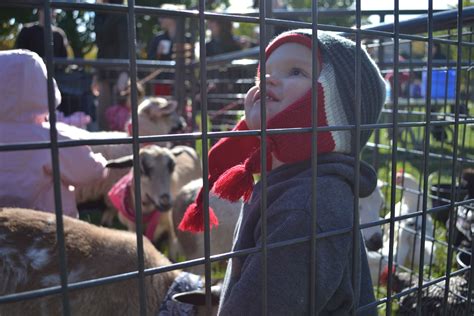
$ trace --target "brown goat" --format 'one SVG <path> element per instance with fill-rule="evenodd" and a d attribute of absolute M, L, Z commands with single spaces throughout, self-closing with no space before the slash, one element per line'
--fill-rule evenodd
<path fill-rule="evenodd" d="M 58 244 L 56 238 L 56 219 L 55 214 L 16 208 L 0 208 L 0 275 L 0 296 L 28 291 L 60 285 Z M 65 242 L 69 283 L 82 281 L 135 271 L 138 267 L 136 234 L 128 232 L 95 226 L 83 221 L 63 216 Z M 69 300 L 72 315 L 138 315 L 140 310 L 137 278 L 104 285 L 69 291 Z M 62 311 L 61 294 L 57 294 L 16 302 L 0 304 L 0 315 L 59 315 Z M 175 270 L 145 277 L 146 311 L 148 315 L 156 315 L 169 288 L 180 272 Z M 144 237 L 143 244 L 145 268 L 168 266 L 171 262 L 153 247 L 153 245 Z"/>
<path fill-rule="evenodd" d="M 155 145 L 151 145 L 141 149 L 139 156 L 139 163 L 141 170 L 141 176 L 140 180 L 141 188 L 141 194 L 142 214 L 147 215 L 157 210 L 163 212 L 160 217 L 159 224 L 152 235 L 148 237 L 155 241 L 159 239 L 164 234 L 171 234 L 170 238 L 174 239 L 172 224 L 173 226 L 171 212 L 167 212 L 172 206 L 174 200 L 180 189 L 186 184 L 192 180 L 199 178 L 202 174 L 201 163 L 196 151 L 192 148 L 187 146 L 177 146 L 171 149 L 166 148 Z M 133 164 L 133 155 L 129 155 L 121 158 L 108 161 L 107 168 L 130 168 Z M 135 231 L 136 227 L 136 223 L 125 217 L 119 212 L 119 220 L 131 231 Z M 135 199 L 132 180 L 128 207 L 134 215 Z"/>

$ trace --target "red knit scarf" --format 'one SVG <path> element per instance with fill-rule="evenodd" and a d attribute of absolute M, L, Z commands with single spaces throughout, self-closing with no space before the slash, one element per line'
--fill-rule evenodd
<path fill-rule="evenodd" d="M 209 187 L 219 196 L 230 201 L 236 201 L 242 198 L 246 203 L 250 198 L 254 183 L 253 175 L 261 172 L 260 168 L 261 164 L 260 138 L 255 136 L 238 136 L 223 138 L 213 146 L 209 152 Z M 295 163 L 311 159 L 311 144 L 312 136 L 310 132 L 302 133 L 267 135 L 266 140 L 267 145 L 266 154 L 267 171 L 272 170 L 272 154 L 280 161 L 284 163 Z M 311 88 L 307 93 L 269 120 L 267 124 L 267 129 L 286 128 L 308 128 L 312 126 Z M 202 203 L 203 193 L 202 188 L 194 203 L 189 206 L 180 224 L 179 229 L 194 232 L 204 231 L 204 223 Z M 311 37 L 296 33 L 276 40 L 267 47 L 266 54 L 267 58 L 276 48 L 287 42 L 296 42 L 311 48 Z M 317 143 L 318 153 L 334 152 L 335 144 L 331 132 L 318 132 Z M 318 119 L 317 126 L 328 126 L 325 109 L 324 88 L 318 81 Z M 210 227 L 217 225 L 218 221 L 212 209 L 209 207 L 209 221 Z M 246 122 L 242 119 L 233 130 L 238 131 L 248 130 Z"/>

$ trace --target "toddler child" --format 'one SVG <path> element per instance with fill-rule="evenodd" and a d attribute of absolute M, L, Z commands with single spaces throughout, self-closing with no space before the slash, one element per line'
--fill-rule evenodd
<path fill-rule="evenodd" d="M 130 80 L 128 74 L 123 71 L 119 76 L 114 89 L 116 91 L 118 103 L 110 106 L 106 109 L 105 113 L 105 117 L 108 130 L 115 131 L 126 131 L 129 122 L 131 118 L 131 109 L 132 105 L 131 96 L 131 91 Z M 140 104 L 145 94 L 143 86 L 139 83 L 137 83 L 137 103 Z"/>
<path fill-rule="evenodd" d="M 0 51 L 0 63 L 2 67 L 0 75 L 0 143 L 4 144 L 42 142 L 50 142 L 49 124 L 46 120 L 48 113 L 47 73 L 43 60 L 35 53 L 25 50 Z M 22 207 L 51 212 L 55 212 L 51 149 L 32 149 L 34 150 L 0 151 L 0 206 Z M 105 174 L 106 159 L 100 154 L 94 154 L 88 146 L 59 148 L 60 177 L 62 208 L 64 214 L 74 217 L 78 216 L 73 187 L 85 185 L 102 178 Z M 57 124 L 58 134 L 58 140 L 67 140 L 76 138 L 74 134 L 75 129 L 65 124 Z M 61 95 L 56 83 L 54 84 L 55 102 L 56 106 L 60 105 Z"/>
<path fill-rule="evenodd" d="M 371 130 L 362 130 L 360 134 L 360 148 L 355 148 L 355 133 L 353 128 L 317 132 L 317 187 L 312 192 L 311 133 L 272 134 L 266 137 L 267 184 L 266 188 L 267 200 L 266 218 L 261 217 L 262 186 L 260 182 L 254 186 L 252 174 L 260 173 L 260 138 L 252 136 L 229 137 L 220 140 L 209 152 L 209 183 L 214 192 L 226 199 L 235 200 L 243 197 L 245 203 L 235 230 L 233 251 L 256 249 L 260 251 L 235 255 L 228 263 L 219 310 L 220 315 L 260 315 L 262 304 L 262 285 L 267 287 L 267 315 L 309 315 L 310 300 L 314 298 L 316 314 L 348 315 L 354 310 L 363 315 L 376 315 L 376 308 L 367 307 L 363 312 L 356 310 L 373 302 L 374 296 L 362 236 L 359 245 L 360 250 L 353 259 L 354 195 L 367 196 L 376 188 L 376 172 L 364 162 L 360 162 L 359 192 L 354 192 L 355 180 L 355 157 L 368 140 Z M 318 53 L 312 56 L 312 31 L 302 29 L 284 32 L 273 40 L 266 48 L 266 113 L 268 129 L 283 128 L 311 127 L 311 94 L 313 88 L 318 92 L 317 127 L 355 125 L 355 78 L 356 46 L 354 42 L 322 31 L 318 31 Z M 361 61 L 361 124 L 372 124 L 376 122 L 385 99 L 385 85 L 377 67 L 364 50 L 359 53 Z M 260 129 L 260 105 L 262 97 L 259 81 L 248 92 L 245 99 L 245 119 L 239 122 L 234 130 Z M 180 225 L 181 230 L 202 231 L 202 190 L 196 200 L 188 209 Z M 308 239 L 312 230 L 312 196 L 316 199 L 317 232 L 314 297 L 310 297 L 310 243 Z M 262 255 L 260 248 L 265 237 L 268 245 L 300 238 L 300 242 L 286 246 L 270 247 L 267 252 L 267 284 L 263 284 Z M 312 60 L 320 63 L 317 87 L 312 86 Z M 360 269 L 354 278 L 352 269 L 353 261 L 358 262 Z M 267 236 L 262 236 L 261 223 L 264 219 L 267 224 Z M 216 225 L 217 220 L 210 209 L 210 225 Z"/>

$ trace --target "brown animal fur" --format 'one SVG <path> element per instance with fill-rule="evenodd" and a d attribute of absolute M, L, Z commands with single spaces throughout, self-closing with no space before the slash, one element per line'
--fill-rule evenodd
<path fill-rule="evenodd" d="M 172 213 L 174 226 L 173 226 L 176 238 L 172 242 L 172 247 L 170 247 L 169 257 L 177 261 L 180 256 L 184 256 L 188 260 L 204 257 L 204 235 L 187 232 L 179 230 L 178 226 L 183 217 L 188 206 L 193 202 L 202 186 L 202 179 L 197 179 L 190 182 L 182 188 L 175 200 Z M 219 220 L 219 225 L 210 231 L 210 255 L 220 254 L 231 251 L 234 231 L 240 212 L 243 203 L 239 201 L 233 203 L 218 197 L 212 193 L 209 196 L 209 206 L 213 209 Z M 187 271 L 200 274 L 204 274 L 204 265 L 189 267 Z"/>
<path fill-rule="evenodd" d="M 59 285 L 59 275 L 60 271 L 56 238 L 56 222 L 54 214 L 18 208 L 2 208 L 0 212 L 0 273 L 0 296 L 15 293 Z M 75 219 L 63 216 L 68 269 L 68 282 L 78 282 L 137 270 L 137 250 L 136 235 L 132 233 L 100 227 Z M 136 278 L 95 287 L 70 291 L 69 296 L 72 315 L 139 315 L 138 282 Z M 53 295 L 25 301 L 0 305 L 0 315 L 58 315 L 62 313 L 61 295 Z M 146 309 L 148 315 L 155 315 L 169 287 L 179 272 L 173 271 L 145 277 Z M 170 264 L 169 260 L 156 250 L 148 240 L 144 238 L 144 256 L 145 268 L 159 267 Z"/>

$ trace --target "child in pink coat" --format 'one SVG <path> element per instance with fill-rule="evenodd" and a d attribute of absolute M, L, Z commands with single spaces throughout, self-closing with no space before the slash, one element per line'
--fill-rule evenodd
<path fill-rule="evenodd" d="M 50 143 L 49 125 L 45 120 L 48 114 L 47 73 L 43 60 L 35 53 L 25 50 L 0 51 L 0 62 L 2 70 L 0 72 L 0 145 L 23 143 Z M 51 150 L 48 148 L 28 150 L 0 150 L 0 207 L 16 206 L 35 209 L 54 213 L 55 207 Z M 59 153 L 61 196 L 63 214 L 73 217 L 78 217 L 74 191 L 74 187 L 89 184 L 105 176 L 105 158 L 100 154 L 94 154 L 88 146 L 60 147 Z M 57 124 L 59 141 L 74 139 L 73 129 L 69 129 L 66 124 Z M 59 105 L 62 98 L 55 82 L 55 105 Z"/>

